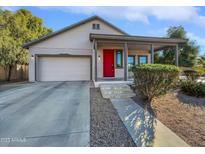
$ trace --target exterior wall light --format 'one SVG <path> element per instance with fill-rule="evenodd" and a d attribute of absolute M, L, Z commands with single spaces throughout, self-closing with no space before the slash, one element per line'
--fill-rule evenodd
<path fill-rule="evenodd" d="M 31 55 L 31 60 L 34 60 L 34 55 Z"/>

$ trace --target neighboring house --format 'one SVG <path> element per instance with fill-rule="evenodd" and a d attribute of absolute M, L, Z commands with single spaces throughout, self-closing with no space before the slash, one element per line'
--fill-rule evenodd
<path fill-rule="evenodd" d="M 66 81 L 89 80 L 94 80 L 94 81 L 106 79 L 117 79 L 128 80 L 129 76 L 129 67 L 135 64 L 144 63 L 154 63 L 154 52 L 168 46 L 172 46 L 176 47 L 176 65 L 178 65 L 178 44 L 184 42 L 184 40 L 155 37 L 131 36 L 98 16 L 94 16 L 63 29 L 50 34 L 38 39 L 25 44 L 24 47 L 29 49 L 29 81 Z"/>

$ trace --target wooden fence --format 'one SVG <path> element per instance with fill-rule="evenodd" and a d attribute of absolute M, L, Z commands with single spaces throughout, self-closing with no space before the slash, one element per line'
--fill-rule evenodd
<path fill-rule="evenodd" d="M 20 81 L 28 80 L 28 65 L 16 65 L 16 66 L 12 68 L 11 75 L 11 80 Z M 2 81 L 6 80 L 5 77 L 5 72 L 3 68 L 1 66 L 0 68 L 0 81 Z"/>

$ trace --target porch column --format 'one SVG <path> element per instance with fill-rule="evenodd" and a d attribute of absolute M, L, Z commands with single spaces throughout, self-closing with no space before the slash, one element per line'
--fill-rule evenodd
<path fill-rule="evenodd" d="M 94 71 L 95 76 L 95 81 L 97 81 L 97 41 L 94 40 L 94 53 L 95 65 L 95 69 L 94 70 L 95 72 Z"/>
<path fill-rule="evenodd" d="M 127 62 L 128 56 L 128 48 L 127 41 L 124 45 L 124 80 L 127 81 L 128 77 L 128 66 Z"/>
<path fill-rule="evenodd" d="M 154 47 L 152 43 L 150 47 L 151 57 L 151 64 L 154 64 Z"/>
<path fill-rule="evenodd" d="M 176 45 L 175 58 L 175 65 L 178 66 L 179 64 L 179 59 L 178 61 L 179 57 L 178 48 L 178 44 Z"/>

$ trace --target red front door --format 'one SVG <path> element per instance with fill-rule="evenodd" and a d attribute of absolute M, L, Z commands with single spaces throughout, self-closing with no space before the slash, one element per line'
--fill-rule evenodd
<path fill-rule="evenodd" d="M 106 77 L 114 77 L 114 50 L 112 49 L 104 49 L 103 52 L 103 76 Z"/>

